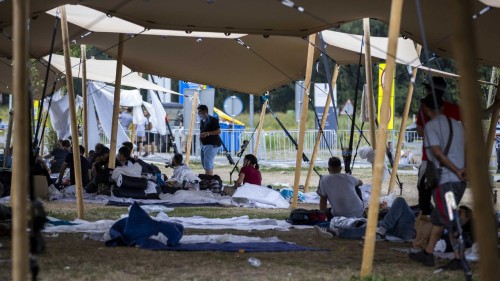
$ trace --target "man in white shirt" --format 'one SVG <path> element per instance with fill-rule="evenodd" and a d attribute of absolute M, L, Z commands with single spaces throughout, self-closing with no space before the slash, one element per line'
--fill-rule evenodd
<path fill-rule="evenodd" d="M 445 196 L 446 192 L 452 192 L 456 203 L 458 205 L 465 191 L 466 185 L 464 131 L 460 122 L 441 113 L 443 105 L 443 100 L 438 96 L 429 95 L 422 100 L 425 113 L 430 120 L 424 127 L 424 144 L 427 150 L 428 162 L 432 161 L 435 166 L 439 170 L 440 178 L 438 186 L 434 187 L 427 187 L 432 189 L 432 195 L 435 203 L 435 207 L 431 214 L 432 229 L 430 238 L 426 248 L 422 251 L 415 253 L 410 253 L 409 258 L 426 266 L 434 266 L 434 260 L 433 251 L 436 244 L 440 238 L 445 227 L 451 230 L 452 223 L 448 217 L 447 206 Z M 443 268 L 453 270 L 457 270 L 462 269 L 462 264 L 458 252 L 455 252 L 455 259 Z M 455 239 L 454 231 L 450 231 L 450 240 L 453 246 Z"/>

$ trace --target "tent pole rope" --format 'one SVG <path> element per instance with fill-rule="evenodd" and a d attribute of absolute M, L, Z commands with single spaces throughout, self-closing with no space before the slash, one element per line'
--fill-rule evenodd
<path fill-rule="evenodd" d="M 248 45 L 242 40 L 239 38 L 234 40 L 242 46 L 249 50 L 255 55 L 275 69 L 290 80 L 291 81 L 295 80 L 283 71 L 273 64 L 271 62 L 255 51 Z M 321 126 L 318 115 L 316 110 L 313 105 L 313 109 L 315 116 L 317 122 L 320 130 L 323 134 L 323 129 Z M 330 146 L 327 141 L 325 136 L 324 137 L 331 154 L 333 155 Z M 303 90 L 305 91 L 307 90 L 305 86 L 300 85 Z M 308 101 L 312 101 L 310 95 L 307 95 L 308 99 Z M 326 94 L 322 89 L 321 91 Z M 330 82 L 330 87 L 331 85 L 331 80 Z M 336 112 L 336 108 L 334 107 L 334 108 Z M 338 125 L 338 119 L 337 121 L 336 119 L 337 123 Z"/>
<path fill-rule="evenodd" d="M 353 147 L 354 135 L 354 131 L 356 123 L 355 121 L 356 119 L 357 105 L 359 90 L 360 76 L 361 72 L 362 50 L 364 43 L 364 37 L 361 42 L 361 45 L 359 55 L 358 68 L 356 80 L 355 92 L 353 108 L 353 115 L 351 119 L 351 127 L 350 132 L 349 145 L 344 159 L 345 163 L 345 172 L 349 174 L 353 173 L 352 172 L 350 164 L 351 164 Z"/>
<path fill-rule="evenodd" d="M 352 163 L 351 170 L 354 168 L 355 161 L 357 156 L 359 147 L 362 140 L 361 136 L 360 138 L 359 136 L 356 147 L 355 152 Z M 365 124 L 365 122 L 362 122 L 361 127 L 361 131 L 362 131 Z"/>
<path fill-rule="evenodd" d="M 54 47 L 57 32 L 59 23 L 59 12 L 57 9 L 56 13 L 54 26 L 51 39 L 51 43 L 49 53 L 49 57 L 45 73 L 44 84 L 42 92 L 42 97 L 40 101 L 39 107 L 38 118 L 37 122 L 35 135 L 34 137 L 35 145 L 38 146 L 39 145 L 38 140 L 38 134 L 40 129 L 41 119 L 42 110 L 43 110 L 44 101 L 46 94 L 47 86 L 51 64 Z"/>
<path fill-rule="evenodd" d="M 284 125 L 272 110 L 268 102 L 267 107 L 267 108 L 273 117 L 277 122 L 287 136 L 295 147 L 297 150 L 298 148 L 298 144 L 291 134 L 289 132 Z M 311 163 L 310 162 L 309 158 L 304 154 L 306 153 L 302 153 L 302 160 L 305 162 Z M 319 177 L 320 175 L 320 173 L 314 167 L 314 170 Z"/>
<path fill-rule="evenodd" d="M 316 159 L 319 146 L 321 140 L 321 136 L 319 133 L 316 137 L 315 144 L 313 150 L 312 156 L 311 157 L 310 164 L 306 178 L 306 181 L 304 187 L 304 192 L 309 192 L 309 188 L 312 172 Z M 327 118 L 329 113 L 329 105 L 331 104 L 332 100 L 331 95 L 328 94 L 324 109 L 322 118 L 321 122 L 321 126 L 319 126 L 320 130 L 323 130 L 320 128 L 323 128 L 326 123 Z M 332 80 L 332 84 L 335 85 L 338 77 L 339 67 L 335 66 L 334 72 Z M 323 137 L 325 137 L 323 133 Z M 333 154 L 331 154 L 332 156 L 333 158 Z"/>
<path fill-rule="evenodd" d="M 401 154 L 403 139 L 405 134 L 407 121 L 414 90 L 414 86 L 417 74 L 417 69 L 413 69 L 412 74 L 408 88 L 407 94 L 407 98 L 404 109 L 402 122 L 400 126 L 400 131 L 396 148 L 394 163 L 393 162 L 391 177 L 389 182 L 388 193 L 389 194 L 392 192 L 399 165 L 400 157 L 401 159 Z M 417 54 L 420 55 L 421 49 L 421 45 L 417 45 Z M 402 187 L 401 192 L 402 194 Z"/>
<path fill-rule="evenodd" d="M 257 126 L 254 129 L 251 135 L 249 140 L 246 140 L 244 141 L 239 153 L 236 155 L 239 157 L 230 173 L 230 184 L 232 181 L 232 174 L 236 171 L 240 172 L 239 171 L 238 165 L 247 147 L 251 142 L 256 131 L 257 131 L 260 121 L 260 119 L 258 124 L 257 122 Z"/>

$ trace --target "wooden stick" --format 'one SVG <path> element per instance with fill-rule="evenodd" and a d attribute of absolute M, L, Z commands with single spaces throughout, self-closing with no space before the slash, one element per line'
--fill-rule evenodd
<path fill-rule="evenodd" d="M 373 84 L 373 80 L 372 73 L 373 75 L 372 67 L 370 33 L 370 18 L 364 18 L 363 21 L 364 30 L 365 52 L 365 69 L 366 77 L 368 110 L 369 112 L 370 136 L 370 141 L 374 150 L 376 149 L 376 135 L 375 110 L 374 105 Z"/>
<path fill-rule="evenodd" d="M 72 140 L 72 144 L 73 160 L 75 179 L 77 203 L 77 212 L 79 220 L 84 218 L 83 188 L 82 179 L 82 172 L 87 173 L 89 171 L 82 171 L 80 159 L 79 138 L 77 124 L 76 114 L 75 97 L 71 64 L 70 57 L 70 50 L 68 30 L 66 10 L 64 5 L 60 7 L 61 15 L 61 26 L 63 46 L 66 75 L 66 80 L 69 103 Z"/>
<path fill-rule="evenodd" d="M 117 132 L 119 124 L 118 122 L 119 116 L 121 85 L 122 72 L 123 60 L 124 44 L 125 34 L 120 33 L 118 39 L 118 53 L 116 70 L 115 81 L 114 101 L 113 108 L 112 127 L 110 145 L 110 149 L 108 167 L 114 170 L 116 162 L 115 157 L 116 157 L 117 137 Z"/>
<path fill-rule="evenodd" d="M 85 157 L 88 158 L 88 153 L 90 149 L 88 146 L 88 120 L 87 89 L 86 85 L 87 83 L 87 79 L 86 56 L 86 45 L 81 45 L 82 70 L 82 85 L 83 107 L 83 146 L 86 148 L 85 153 Z"/>
<path fill-rule="evenodd" d="M 379 207 L 379 200 L 384 168 L 385 151 L 384 147 L 387 137 L 387 127 L 389 119 L 390 101 L 392 87 L 395 68 L 395 55 L 397 51 L 397 45 L 400 28 L 403 0 L 393 0 L 391 6 L 391 13 L 389 30 L 388 55 L 387 56 L 385 74 L 383 85 L 384 89 L 380 112 L 381 116 L 379 122 L 379 126 L 377 138 L 377 143 L 381 144 L 379 148 L 375 152 L 375 158 L 373 170 L 373 175 L 372 190 L 370 198 L 370 203 L 368 211 L 368 220 L 365 234 L 365 238 L 360 276 L 363 278 L 368 277 L 372 272 L 373 260 L 375 248 L 375 240 Z"/>
<path fill-rule="evenodd" d="M 28 82 L 29 77 L 28 70 L 29 59 L 28 52 L 28 38 L 27 25 L 30 8 L 29 1 L 17 0 L 12 0 L 13 14 L 13 48 L 13 97 L 15 98 L 14 107 L 14 125 L 16 129 L 13 133 L 14 140 L 16 141 L 15 157 L 13 157 L 12 178 L 12 196 L 11 200 L 12 212 L 12 280 L 17 281 L 21 281 L 28 280 L 28 254 L 29 244 L 27 231 L 28 221 L 27 193 L 30 182 L 26 172 L 29 171 L 31 154 L 29 150 L 31 137 L 30 126 L 26 124 L 28 114 L 31 114 L 29 109 Z"/>
<path fill-rule="evenodd" d="M 268 102 L 268 100 L 265 100 L 264 104 L 263 104 L 259 120 L 258 128 L 257 129 L 257 133 L 255 141 L 254 151 L 253 152 L 256 157 L 258 154 L 260 141 L 261 133 L 263 125 Z"/>
<path fill-rule="evenodd" d="M 135 139 L 136 141 L 136 129 L 137 125 L 136 124 L 132 124 L 131 136 L 130 137 L 132 144 L 135 144 L 136 143 Z"/>
<path fill-rule="evenodd" d="M 302 105 L 301 110 L 301 115 L 299 136 L 299 140 L 297 150 L 296 164 L 294 182 L 294 190 L 292 204 L 292 208 L 297 208 L 300 179 L 302 163 L 302 157 L 304 149 L 305 136 L 309 98 L 306 96 L 309 96 L 311 80 L 312 73 L 314 60 L 314 55 L 315 47 L 311 44 L 309 44 L 308 47 L 306 67 L 305 86 L 305 94 Z M 310 34 L 309 37 L 309 42 L 316 42 L 316 34 Z"/>
<path fill-rule="evenodd" d="M 498 109 L 495 109 L 491 116 L 488 133 L 486 141 L 487 155 L 487 159 L 490 159 L 494 144 L 495 144 L 496 135 L 496 131 L 497 121 L 499 117 L 500 112 L 500 108 L 496 108 Z M 496 93 L 495 98 L 496 102 L 500 102 L 500 94 Z"/>
<path fill-rule="evenodd" d="M 310 182 L 314 168 L 315 161 L 317 156 L 317 153 L 319 146 L 321 140 L 322 134 L 321 128 L 324 128 L 327 118 L 329 112 L 330 104 L 332 101 L 331 95 L 327 93 L 327 99 L 325 105 L 321 122 L 321 126 L 316 137 L 315 145 L 313 150 L 313 154 L 312 154 L 304 188 L 304 192 L 309 192 Z M 335 87 L 338 78 L 339 66 L 334 67 L 334 72 L 332 78 L 332 82 L 331 84 L 333 88 L 332 92 Z"/>
<path fill-rule="evenodd" d="M 198 91 L 195 91 L 193 96 L 192 103 L 192 107 L 190 123 L 188 138 L 186 148 L 186 156 L 185 163 L 188 167 L 189 165 L 190 157 L 192 146 L 193 132 L 195 121 L 195 114 L 197 110 Z"/>
<path fill-rule="evenodd" d="M 12 151 L 10 151 L 11 140 L 12 136 L 12 131 L 14 119 L 14 111 L 11 109 L 9 112 L 9 120 L 7 132 L 5 148 L 4 149 L 4 157 L 3 168 L 7 168 L 7 162 L 9 158 L 9 155 L 12 154 Z M 13 98 L 13 94 L 12 96 L 9 98 Z"/>
<path fill-rule="evenodd" d="M 393 190 L 398 170 L 400 158 L 401 158 L 401 153 L 402 145 L 405 134 L 407 121 L 410 107 L 414 90 L 414 83 L 416 79 L 417 71 L 418 70 L 415 66 L 412 71 L 412 77 L 408 87 L 407 97 L 402 118 L 398 140 L 396 148 L 395 158 L 394 159 L 391 176 L 389 181 L 388 194 L 390 194 Z M 421 50 L 421 45 L 417 45 L 417 53 L 419 57 Z"/>
<path fill-rule="evenodd" d="M 487 152 L 485 151 L 483 126 L 481 121 L 482 113 L 480 98 L 480 88 L 477 82 L 477 66 L 474 60 L 476 56 L 475 40 L 472 18 L 472 1 L 452 0 L 451 5 L 453 33 L 451 39 L 459 76 L 461 104 L 466 105 L 460 107 L 464 122 L 466 124 L 465 143 L 467 177 L 469 179 L 473 197 L 474 215 L 474 226 L 475 236 L 479 245 L 479 253 L 481 262 L 479 263 L 480 275 L 479 280 L 498 280 L 499 273 L 497 243 L 497 229 L 494 217 L 494 210 L 492 204 L 491 192 L 492 186 L 489 178 Z"/>
<path fill-rule="evenodd" d="M 45 130 L 40 131 L 42 132 L 40 144 L 40 152 L 39 154 L 42 158 L 44 155 L 44 144 Z M 46 111 L 42 108 L 42 121 L 40 124 L 40 125 L 42 128 L 44 127 L 48 117 L 48 112 Z"/>

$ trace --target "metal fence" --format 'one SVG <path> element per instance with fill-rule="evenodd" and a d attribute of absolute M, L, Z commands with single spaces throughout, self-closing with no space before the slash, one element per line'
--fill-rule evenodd
<path fill-rule="evenodd" d="M 279 130 L 273 131 L 262 131 L 260 139 L 258 151 L 253 151 L 256 139 L 251 139 L 253 130 L 222 130 L 221 137 L 228 150 L 233 156 L 239 152 L 244 140 L 251 140 L 245 152 L 255 154 L 262 161 L 295 161 L 297 153 L 296 147 L 284 131 Z M 320 142 L 317 155 L 317 161 L 327 160 L 332 155 L 341 155 L 341 147 L 347 148 L 349 144 L 350 134 L 350 130 L 340 130 L 336 132 L 332 130 L 325 130 Z M 416 132 L 406 132 L 403 148 L 404 151 L 410 150 L 414 160 L 414 164 L 419 164 L 421 160 L 422 144 L 422 140 Z M 304 152 L 307 157 L 311 158 L 315 143 L 318 134 L 318 130 L 307 130 L 305 134 Z M 355 130 L 353 137 L 353 149 L 359 148 L 365 146 L 369 146 L 369 130 L 362 130 L 362 137 L 359 130 Z M 188 132 L 188 130 L 173 129 L 174 139 L 176 145 L 180 152 L 185 152 Z M 167 136 L 161 136 L 158 133 L 154 134 L 155 148 L 156 152 L 173 152 L 169 146 Z M 192 156 L 200 156 L 200 151 L 199 128 L 193 131 Z M 395 148 L 399 134 L 399 131 L 388 131 L 388 142 L 393 142 L 393 149 Z M 298 144 L 299 130 L 290 130 L 289 133 Z M 101 143 L 109 143 L 107 137 L 101 131 Z M 144 140 L 148 140 L 152 135 L 147 132 Z M 219 151 L 220 156 L 224 155 L 224 151 L 222 147 Z M 126 131 L 127 135 L 131 137 L 131 131 Z M 255 133 L 254 138 L 258 137 Z"/>

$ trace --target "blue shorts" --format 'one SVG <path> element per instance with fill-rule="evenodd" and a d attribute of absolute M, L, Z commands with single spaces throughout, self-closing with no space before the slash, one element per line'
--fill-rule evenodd
<path fill-rule="evenodd" d="M 201 159 L 202 165 L 205 170 L 213 170 L 214 168 L 214 160 L 216 155 L 219 150 L 220 146 L 208 145 L 202 145 L 201 148 Z"/>

